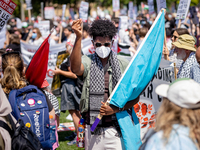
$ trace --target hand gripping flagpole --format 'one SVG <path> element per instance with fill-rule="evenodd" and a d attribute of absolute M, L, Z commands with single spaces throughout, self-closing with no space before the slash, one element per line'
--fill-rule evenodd
<path fill-rule="evenodd" d="M 130 67 L 132 63 L 135 59 L 145 43 L 148 37 L 152 31 L 154 27 L 159 19 L 161 15 L 164 10 L 163 8 L 158 15 L 152 26 L 149 31 L 145 37 L 146 38 L 142 41 L 141 45 L 140 45 L 138 50 L 134 56 L 131 60 L 125 71 L 115 87 L 108 99 L 106 103 L 105 104 L 105 105 L 109 105 L 113 96 L 118 88 L 120 84 L 126 73 Z M 102 119 L 103 115 L 99 114 L 96 119 L 91 128 L 91 130 L 93 133 L 98 124 L 101 119 Z"/>

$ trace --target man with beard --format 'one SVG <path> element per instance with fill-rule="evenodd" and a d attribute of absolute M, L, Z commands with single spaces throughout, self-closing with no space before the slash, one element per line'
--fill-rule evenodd
<path fill-rule="evenodd" d="M 183 60 L 183 62 L 180 67 L 179 71 L 177 75 L 177 78 L 190 78 L 191 69 L 194 63 L 195 64 L 197 62 L 195 56 L 196 49 L 195 48 L 195 41 L 194 37 L 187 34 L 185 34 L 180 36 L 179 35 L 178 41 L 172 43 L 175 47 L 175 51 L 173 52 L 177 53 L 177 59 L 179 59 Z"/>

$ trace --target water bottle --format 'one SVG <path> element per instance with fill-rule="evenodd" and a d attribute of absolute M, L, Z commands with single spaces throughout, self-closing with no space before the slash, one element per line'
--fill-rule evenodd
<path fill-rule="evenodd" d="M 82 148 L 84 148 L 84 144 L 85 130 L 85 120 L 82 118 L 81 117 L 78 127 L 77 144 L 77 147 Z"/>
<path fill-rule="evenodd" d="M 55 132 L 56 128 L 56 124 L 55 120 L 54 120 L 52 115 L 49 115 L 50 127 L 50 141 L 52 145 L 56 142 L 56 137 Z"/>

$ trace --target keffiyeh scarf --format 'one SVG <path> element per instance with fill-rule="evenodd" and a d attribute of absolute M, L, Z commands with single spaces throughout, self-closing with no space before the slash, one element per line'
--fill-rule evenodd
<path fill-rule="evenodd" d="M 101 101 L 104 101 L 105 85 L 104 72 L 104 68 L 99 58 L 95 52 L 94 55 L 92 59 L 90 71 L 90 87 L 89 91 L 90 109 L 90 124 L 93 124 L 95 120 L 99 113 L 99 111 L 101 107 Z M 121 72 L 118 60 L 116 55 L 111 51 L 108 62 L 112 69 L 112 89 L 114 89 L 121 76 Z M 99 124 L 102 124 L 101 120 Z"/>
<path fill-rule="evenodd" d="M 196 60 L 195 56 L 195 52 L 191 52 L 193 53 L 190 53 L 190 55 L 185 62 L 182 63 L 178 72 L 177 77 L 178 78 L 190 78 L 190 71 L 192 67 L 192 66 L 195 62 Z"/>

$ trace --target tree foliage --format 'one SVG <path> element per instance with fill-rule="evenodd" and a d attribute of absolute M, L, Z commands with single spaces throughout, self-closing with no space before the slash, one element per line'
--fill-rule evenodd
<path fill-rule="evenodd" d="M 82 0 L 32 0 L 33 9 L 32 12 L 35 16 L 39 14 L 40 14 L 40 7 L 41 2 L 44 2 L 44 5 L 47 1 L 47 3 L 51 2 L 59 4 L 70 4 L 70 7 L 75 7 L 73 8 L 78 9 L 77 7 L 77 3 Z M 84 0 L 86 1 L 90 3 L 92 2 L 97 4 L 96 5 L 96 6 L 109 7 L 113 6 L 112 5 L 112 0 Z M 147 0 L 120 0 L 120 4 L 121 8 L 125 5 L 128 6 L 129 1 L 133 1 L 134 4 L 138 6 L 142 5 L 141 4 L 141 2 L 147 3 Z M 20 0 L 13 0 L 17 5 L 17 7 L 13 14 L 15 16 L 20 17 L 20 13 L 21 5 Z M 175 3 L 177 9 L 179 2 L 179 0 L 166 0 L 167 6 L 167 8 L 171 7 L 172 4 Z M 199 4 L 199 0 L 191 0 L 191 6 L 197 6 Z M 154 5 L 156 9 L 156 0 L 154 0 Z"/>

